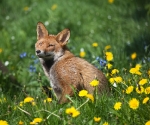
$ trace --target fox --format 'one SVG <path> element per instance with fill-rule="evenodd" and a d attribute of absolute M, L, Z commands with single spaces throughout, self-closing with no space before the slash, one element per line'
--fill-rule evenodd
<path fill-rule="evenodd" d="M 100 94 L 105 91 L 107 92 L 109 91 L 108 82 L 105 76 L 101 71 L 84 59 L 79 57 L 77 57 L 68 49 L 67 44 L 70 37 L 70 31 L 69 29 L 65 29 L 60 32 L 56 35 L 49 34 L 48 31 L 42 22 L 38 22 L 37 25 L 37 41 L 35 44 L 35 52 L 37 57 L 39 58 L 40 62 L 45 74 L 49 80 L 50 81 L 50 85 L 56 96 L 58 101 L 58 103 L 62 104 L 68 102 L 66 95 L 68 95 L 72 97 L 74 94 L 74 90 L 79 91 L 84 89 L 88 91 L 89 93 L 93 94 L 95 89 L 96 88 L 92 86 L 91 87 L 90 82 L 96 79 L 99 81 L 99 85 L 97 86 L 97 90 Z"/>

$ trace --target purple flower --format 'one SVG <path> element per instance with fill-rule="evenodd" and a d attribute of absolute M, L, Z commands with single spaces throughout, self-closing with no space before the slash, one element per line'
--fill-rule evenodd
<path fill-rule="evenodd" d="M 34 62 L 34 64 L 37 64 L 39 61 L 39 59 L 35 59 Z"/>
<path fill-rule="evenodd" d="M 102 59 L 103 58 L 97 57 L 96 59 L 99 63 L 101 67 L 104 67 L 106 65 L 107 61 Z"/>
<path fill-rule="evenodd" d="M 29 70 L 31 72 L 36 72 L 36 68 L 32 65 L 30 65 Z"/>
<path fill-rule="evenodd" d="M 20 54 L 20 58 L 22 58 L 26 57 L 27 53 L 25 52 L 24 52 Z"/>

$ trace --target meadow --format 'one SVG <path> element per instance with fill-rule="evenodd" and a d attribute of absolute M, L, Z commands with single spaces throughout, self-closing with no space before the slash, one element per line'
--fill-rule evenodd
<path fill-rule="evenodd" d="M 0 71 L 0 125 L 83 125 L 150 125 L 150 40 L 150 4 L 149 0 L 128 0 L 124 1 L 116 0 L 87 0 L 83 1 L 79 0 L 51 0 L 47 1 L 41 0 L 36 0 L 28 1 L 22 0 L 18 1 L 12 0 L 0 0 L 0 66 L 4 65 L 5 71 Z M 71 36 L 68 45 L 68 47 L 72 53 L 79 57 L 83 58 L 94 65 L 98 68 L 103 71 L 108 80 L 110 89 L 110 94 L 108 95 L 105 93 L 100 96 L 97 95 L 96 90 L 93 95 L 85 90 L 79 92 L 75 92 L 75 97 L 66 96 L 70 101 L 69 103 L 59 104 L 50 86 L 49 82 L 44 73 L 38 59 L 35 55 L 35 44 L 37 40 L 36 26 L 39 21 L 44 23 L 51 35 L 52 34 L 56 34 L 66 28 L 71 29 Z M 100 83 L 98 81 L 94 80 L 90 82 L 93 87 Z"/>

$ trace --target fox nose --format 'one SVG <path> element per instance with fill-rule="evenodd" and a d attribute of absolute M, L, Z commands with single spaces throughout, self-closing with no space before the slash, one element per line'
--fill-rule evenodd
<path fill-rule="evenodd" d="M 37 55 L 38 54 L 42 52 L 40 50 L 36 50 Z"/>

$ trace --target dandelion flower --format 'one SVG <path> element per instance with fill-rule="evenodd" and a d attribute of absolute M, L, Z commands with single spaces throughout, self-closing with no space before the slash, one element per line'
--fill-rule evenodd
<path fill-rule="evenodd" d="M 109 81 L 112 85 L 115 81 L 114 78 L 110 78 Z"/>
<path fill-rule="evenodd" d="M 32 106 L 35 106 L 36 104 L 37 103 L 33 101 L 32 103 L 31 101 Z"/>
<path fill-rule="evenodd" d="M 42 118 L 34 118 L 34 122 L 38 123 L 42 122 Z"/>
<path fill-rule="evenodd" d="M 51 8 L 51 10 L 56 10 L 57 6 L 57 4 L 53 4 Z"/>
<path fill-rule="evenodd" d="M 24 11 L 28 11 L 29 9 L 29 7 L 27 6 L 23 8 Z"/>
<path fill-rule="evenodd" d="M 114 75 L 120 72 L 119 71 L 118 69 L 113 69 L 111 72 L 112 75 Z"/>
<path fill-rule="evenodd" d="M 79 92 L 79 96 L 82 97 L 87 95 L 88 93 L 88 91 L 86 90 L 82 90 Z"/>
<path fill-rule="evenodd" d="M 29 123 L 32 124 L 34 124 L 32 125 L 42 122 L 42 118 L 33 118 L 35 119 L 31 122 Z"/>
<path fill-rule="evenodd" d="M 136 110 L 139 106 L 139 102 L 136 98 L 132 98 L 129 102 L 129 107 L 132 109 Z"/>
<path fill-rule="evenodd" d="M 150 97 L 146 97 L 144 98 L 142 103 L 145 104 L 148 102 L 149 98 Z"/>
<path fill-rule="evenodd" d="M 96 43 L 95 41 L 92 45 L 93 47 L 97 47 L 98 45 L 97 41 Z"/>
<path fill-rule="evenodd" d="M 139 85 L 143 85 L 147 83 L 149 81 L 147 79 L 143 79 L 139 81 Z"/>
<path fill-rule="evenodd" d="M 150 120 L 146 122 L 145 125 L 150 125 Z"/>
<path fill-rule="evenodd" d="M 98 86 L 99 85 L 99 81 L 95 79 L 91 82 L 90 81 L 90 85 L 96 87 L 94 86 Z"/>
<path fill-rule="evenodd" d="M 94 117 L 94 121 L 96 122 L 100 122 L 101 118 L 102 117 Z"/>
<path fill-rule="evenodd" d="M 86 53 L 83 51 L 80 52 L 80 57 L 83 57 L 81 58 L 85 57 Z"/>
<path fill-rule="evenodd" d="M 69 114 L 73 116 L 71 117 L 76 117 L 81 114 L 80 113 L 78 110 L 76 110 L 73 106 L 70 108 L 66 109 L 66 114 Z"/>
<path fill-rule="evenodd" d="M 131 54 L 131 58 L 132 60 L 136 59 L 137 55 L 136 52 L 135 52 Z"/>
<path fill-rule="evenodd" d="M 22 107 L 24 102 L 22 100 L 19 104 L 20 107 Z"/>
<path fill-rule="evenodd" d="M 139 70 L 138 68 L 131 68 L 129 72 L 132 74 L 142 75 L 140 74 L 142 74 Z"/>
<path fill-rule="evenodd" d="M 23 125 L 23 122 L 20 120 L 18 124 L 19 125 Z"/>
<path fill-rule="evenodd" d="M 113 65 L 109 63 L 106 65 L 108 69 L 111 69 Z"/>
<path fill-rule="evenodd" d="M 146 87 L 145 90 L 145 94 L 150 94 L 150 87 Z"/>
<path fill-rule="evenodd" d="M 31 97 L 27 97 L 24 99 L 24 103 L 33 102 L 34 100 L 35 99 Z"/>
<path fill-rule="evenodd" d="M 112 47 L 110 45 L 106 45 L 108 46 L 105 46 L 105 51 L 106 51 Z"/>
<path fill-rule="evenodd" d="M 117 83 L 121 83 L 123 81 L 122 78 L 123 77 L 117 76 L 119 77 L 115 77 L 114 79 L 116 82 Z"/>
<path fill-rule="evenodd" d="M 8 125 L 7 121 L 1 120 L 0 121 L 0 125 Z"/>
<path fill-rule="evenodd" d="M 107 62 L 108 61 L 112 61 L 113 60 L 113 56 L 112 52 L 106 52 L 105 54 Z"/>
<path fill-rule="evenodd" d="M 126 90 L 126 94 L 130 94 L 133 90 L 134 87 L 133 86 L 129 86 Z"/>
<path fill-rule="evenodd" d="M 52 100 L 52 98 L 47 98 L 47 100 L 46 98 L 47 102 L 51 102 Z"/>
<path fill-rule="evenodd" d="M 140 70 L 141 66 L 142 68 L 141 64 L 136 64 L 135 68 L 138 70 Z"/>
<path fill-rule="evenodd" d="M 109 125 L 108 122 L 104 122 L 103 125 Z"/>
<path fill-rule="evenodd" d="M 136 86 L 136 91 L 138 94 L 142 94 L 144 92 L 144 88 L 142 86 L 138 86 L 137 88 Z"/>
<path fill-rule="evenodd" d="M 92 94 L 87 94 L 86 97 L 90 99 L 91 99 L 92 102 L 94 102 L 94 98 Z"/>
<path fill-rule="evenodd" d="M 114 106 L 114 109 L 117 110 L 121 109 L 121 107 L 122 103 L 120 102 L 116 102 Z"/>

